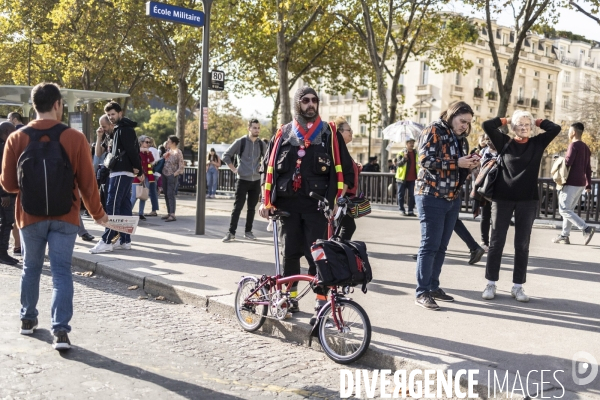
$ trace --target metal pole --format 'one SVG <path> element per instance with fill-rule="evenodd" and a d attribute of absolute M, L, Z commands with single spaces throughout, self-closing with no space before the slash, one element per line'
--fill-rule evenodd
<path fill-rule="evenodd" d="M 31 86 L 30 82 L 31 68 L 31 58 L 32 44 L 32 40 L 30 36 L 29 40 L 29 44 L 28 63 L 28 86 Z"/>
<path fill-rule="evenodd" d="M 209 65 L 209 49 L 210 27 L 210 11 L 213 0 L 202 0 L 205 16 L 205 21 L 203 31 L 202 60 L 201 104 L 200 110 L 199 127 L 198 162 L 197 176 L 196 209 L 196 220 L 195 235 L 205 235 L 205 210 L 206 180 L 206 175 L 204 166 L 206 158 L 207 136 L 207 129 L 205 129 L 205 120 L 208 116 L 208 105 Z"/>

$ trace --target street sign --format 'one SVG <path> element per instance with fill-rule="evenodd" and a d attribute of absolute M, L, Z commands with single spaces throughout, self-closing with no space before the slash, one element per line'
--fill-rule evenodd
<path fill-rule="evenodd" d="M 210 81 L 209 90 L 222 91 L 224 90 L 225 74 L 223 71 L 213 70 L 210 75 Z"/>
<path fill-rule="evenodd" d="M 205 16 L 204 12 L 171 5 L 152 1 L 148 1 L 146 4 L 146 15 L 155 18 L 177 23 L 185 24 L 199 27 L 203 27 L 205 22 Z"/>
<path fill-rule="evenodd" d="M 203 129 L 207 130 L 208 128 L 208 107 L 203 107 Z"/>

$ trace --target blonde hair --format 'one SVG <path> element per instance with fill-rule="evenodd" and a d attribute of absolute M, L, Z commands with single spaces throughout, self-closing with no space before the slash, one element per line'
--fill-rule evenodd
<path fill-rule="evenodd" d="M 349 123 L 347 121 L 344 117 L 340 116 L 339 116 L 335 118 L 334 122 L 336 126 L 338 132 L 345 126 L 343 125 L 347 125 L 350 127 Z"/>

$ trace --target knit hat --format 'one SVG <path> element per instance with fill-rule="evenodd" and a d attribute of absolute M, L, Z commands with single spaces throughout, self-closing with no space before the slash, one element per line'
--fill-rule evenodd
<path fill-rule="evenodd" d="M 305 95 L 310 94 L 314 95 L 318 99 L 319 99 L 317 94 L 315 90 L 307 86 L 305 86 L 298 89 L 295 94 L 294 99 L 294 109 L 295 113 L 294 117 L 299 121 L 313 120 L 317 117 L 308 117 L 303 114 L 301 108 L 300 101 Z M 318 103 L 316 109 L 318 116 L 319 110 Z"/>

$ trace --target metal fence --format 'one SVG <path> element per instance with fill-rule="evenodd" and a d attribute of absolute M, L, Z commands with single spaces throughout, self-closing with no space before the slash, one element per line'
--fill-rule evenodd
<path fill-rule="evenodd" d="M 374 204 L 397 206 L 397 186 L 394 174 L 390 173 L 376 173 L 364 172 L 359 175 L 359 192 L 363 192 L 368 199 Z M 552 219 L 557 220 L 561 219 L 558 209 L 558 193 L 555 182 L 550 178 L 538 178 L 538 185 L 539 202 L 538 211 L 538 218 Z M 591 194 L 583 193 L 580 202 L 576 204 L 575 212 L 587 222 L 600 222 L 600 216 L 600 180 L 596 179 L 592 181 Z M 179 190 L 186 191 L 196 191 L 197 167 L 186 167 L 183 175 L 179 179 Z M 218 186 L 217 190 L 231 192 L 235 190 L 235 175 L 228 169 L 220 169 Z M 461 209 L 465 212 L 472 212 L 472 202 L 470 196 L 472 181 L 468 180 L 463 187 L 461 193 L 462 204 Z"/>

